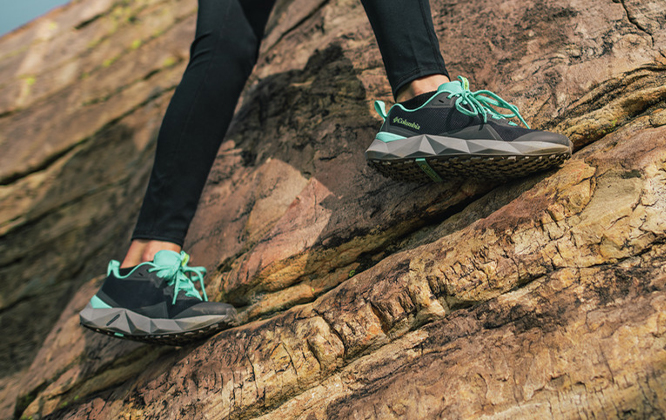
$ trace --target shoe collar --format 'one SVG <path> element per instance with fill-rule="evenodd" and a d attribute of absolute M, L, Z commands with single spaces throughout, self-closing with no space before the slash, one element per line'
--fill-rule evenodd
<path fill-rule="evenodd" d="M 152 268 L 156 266 L 165 266 L 169 267 L 186 266 L 190 256 L 184 252 L 179 253 L 168 250 L 160 250 L 155 255 L 152 261 L 143 262 L 133 267 L 127 275 L 120 275 L 120 262 L 116 260 L 111 260 L 108 265 L 107 270 L 107 276 L 113 275 L 117 278 L 125 278 L 129 276 L 137 269 L 143 266 L 148 266 Z"/>
<path fill-rule="evenodd" d="M 205 267 L 189 267 L 187 264 L 189 260 L 189 255 L 182 251 L 179 253 L 167 250 L 160 250 L 155 255 L 153 261 L 142 263 L 136 266 L 126 275 L 119 275 L 120 263 L 113 259 L 109 264 L 107 271 L 107 276 L 113 275 L 117 278 L 123 279 L 128 277 L 140 267 L 148 266 L 150 271 L 156 272 L 156 276 L 166 280 L 169 285 L 175 286 L 173 303 L 175 304 L 179 291 L 184 291 L 188 297 L 195 297 L 201 300 L 208 301 L 203 278 L 206 272 Z M 194 286 L 194 281 L 199 281 L 203 295 L 203 299 Z"/>
<path fill-rule="evenodd" d="M 440 85 L 437 90 L 438 93 L 445 92 L 452 94 L 459 94 L 466 90 L 469 90 L 469 83 L 467 79 L 461 76 L 459 78 L 460 80 L 451 81 Z"/>
<path fill-rule="evenodd" d="M 390 108 L 397 107 L 407 112 L 414 112 L 428 105 L 439 93 L 460 94 L 466 90 L 469 90 L 469 82 L 465 77 L 459 76 L 459 80 L 457 80 L 445 83 L 439 86 L 436 93 L 424 103 L 420 106 L 414 109 L 408 109 L 398 102 Z M 375 110 L 385 121 L 390 111 L 387 114 L 386 105 L 383 101 L 377 100 L 374 104 Z"/>

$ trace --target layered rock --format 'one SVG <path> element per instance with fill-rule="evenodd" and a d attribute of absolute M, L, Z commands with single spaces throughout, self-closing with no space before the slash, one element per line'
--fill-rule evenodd
<path fill-rule="evenodd" d="M 77 314 L 98 286 L 106 259 L 123 251 L 145 185 L 154 136 L 170 94 L 185 66 L 196 4 L 190 1 L 98 2 L 74 3 L 2 39 L 2 119 L 2 189 L 2 324 L 15 337 L 5 342 L 2 388 L 4 415 L 31 418 L 423 418 L 658 417 L 666 411 L 664 309 L 666 296 L 664 268 L 666 125 L 666 6 L 656 1 L 593 2 L 586 0 L 559 2 L 432 2 L 435 25 L 452 74 L 466 74 L 476 88 L 488 88 L 517 104 L 532 125 L 566 134 L 576 143 L 575 157 L 556 170 L 500 185 L 474 180 L 451 180 L 439 185 L 402 185 L 381 177 L 365 165 L 363 154 L 379 124 L 370 99 L 391 99 L 378 51 L 360 4 L 355 1 L 282 1 L 275 8 L 258 63 L 211 175 L 186 244 L 195 264 L 209 268 L 208 294 L 240 308 L 242 324 L 199 344 L 177 349 L 127 343 L 80 329 Z"/>

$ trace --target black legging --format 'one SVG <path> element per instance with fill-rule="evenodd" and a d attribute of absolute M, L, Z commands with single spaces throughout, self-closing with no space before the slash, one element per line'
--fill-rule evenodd
<path fill-rule="evenodd" d="M 169 105 L 159 133 L 155 160 L 146 194 L 132 239 L 149 239 L 167 241 L 182 245 L 210 170 L 230 122 L 239 97 L 256 61 L 265 26 L 275 0 L 199 0 L 196 35 L 191 47 L 190 61 Z M 394 95 L 406 84 L 417 78 L 434 74 L 447 74 L 433 27 L 428 0 L 362 0 L 377 39 Z"/>

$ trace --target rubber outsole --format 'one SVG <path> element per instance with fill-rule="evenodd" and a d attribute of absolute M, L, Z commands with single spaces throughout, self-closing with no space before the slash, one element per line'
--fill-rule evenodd
<path fill-rule="evenodd" d="M 504 180 L 521 177 L 553 167 L 561 164 L 571 156 L 571 145 L 539 141 L 511 142 L 492 140 L 467 140 L 441 136 L 422 135 L 389 142 L 375 139 L 365 154 L 368 164 L 384 175 L 397 180 L 404 181 L 424 182 L 441 179 L 462 178 L 474 178 Z"/>
<path fill-rule="evenodd" d="M 231 306 L 225 315 L 211 315 L 180 319 L 153 319 L 123 308 L 93 308 L 89 303 L 80 314 L 80 325 L 96 332 L 115 337 L 148 343 L 179 346 L 201 340 L 225 329 L 232 327 L 237 323 L 236 312 Z"/>
<path fill-rule="evenodd" d="M 560 165 L 572 156 L 569 152 L 545 156 L 499 156 L 489 157 L 467 156 L 451 156 L 426 158 L 425 160 L 432 169 L 443 179 L 455 179 L 466 178 L 489 179 L 500 181 L 522 177 Z M 399 181 L 416 182 L 431 182 L 432 180 L 421 168 L 415 159 L 389 160 L 368 160 L 368 164 L 385 176 Z"/>

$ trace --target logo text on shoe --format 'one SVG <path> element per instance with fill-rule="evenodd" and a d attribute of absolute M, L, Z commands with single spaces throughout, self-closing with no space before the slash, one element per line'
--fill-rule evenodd
<path fill-rule="evenodd" d="M 398 117 L 394 117 L 392 121 L 395 124 L 399 124 L 418 130 L 420 130 L 420 125 L 417 123 L 408 121 L 402 118 Z"/>

